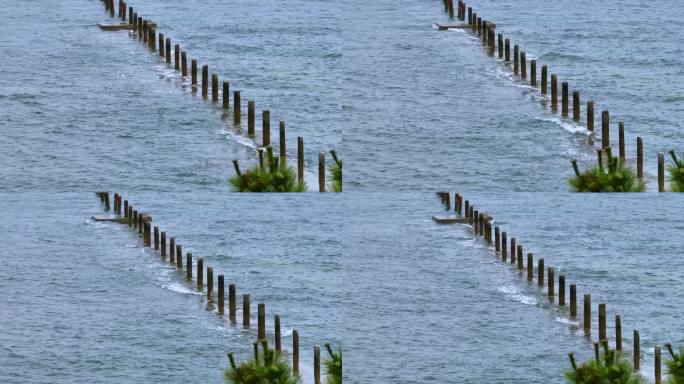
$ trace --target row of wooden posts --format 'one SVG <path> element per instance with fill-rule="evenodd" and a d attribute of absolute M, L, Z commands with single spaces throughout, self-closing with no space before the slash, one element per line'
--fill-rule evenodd
<path fill-rule="evenodd" d="M 216 303 L 220 315 L 225 315 L 225 278 L 223 274 L 218 274 L 217 286 L 214 285 L 214 269 L 210 266 L 204 266 L 204 260 L 201 256 L 194 261 L 192 252 L 186 252 L 184 263 L 182 244 L 178 243 L 176 237 L 168 237 L 166 231 L 160 231 L 158 226 L 151 227 L 152 217 L 146 213 L 140 212 L 131 204 L 120 195 L 115 193 L 113 197 L 113 213 L 120 218 L 120 223 L 127 225 L 141 236 L 145 247 L 153 248 L 164 261 L 168 253 L 169 262 L 176 265 L 180 273 L 185 267 L 185 276 L 187 281 L 196 280 L 196 288 L 200 291 L 205 290 L 207 300 L 212 303 Z M 228 286 L 228 316 L 231 323 L 237 324 L 237 285 L 231 282 Z M 266 328 L 266 308 L 264 303 L 257 303 L 257 340 L 267 339 Z M 292 369 L 295 374 L 299 374 L 299 333 L 296 329 L 292 331 Z M 250 294 L 242 294 L 242 327 L 249 329 L 251 325 Z M 278 355 L 282 352 L 281 341 L 281 316 L 275 313 L 273 334 L 275 350 Z M 314 384 L 321 384 L 321 374 L 320 345 L 314 345 Z M 97 192 L 106 212 L 112 210 L 109 192 Z M 196 268 L 193 276 L 193 261 Z"/>
<path fill-rule="evenodd" d="M 524 250 L 521 240 L 510 237 L 510 248 L 507 231 L 502 231 L 499 226 L 493 225 L 494 220 L 491 216 L 477 209 L 469 200 L 465 200 L 459 193 L 455 193 L 453 209 L 456 215 L 467 218 L 475 236 L 483 238 L 486 244 L 490 246 L 494 243 L 493 252 L 500 258 L 502 262 L 517 266 L 517 270 L 521 276 L 525 276 L 528 283 L 534 283 L 535 277 L 534 254 L 528 252 L 526 256 L 526 265 L 524 265 Z M 566 303 L 566 274 L 559 274 L 556 287 L 556 269 L 552 266 L 546 265 L 543 257 L 537 260 L 536 274 L 537 285 L 542 289 L 546 289 L 549 302 L 563 308 L 569 305 L 569 315 L 572 320 L 579 320 L 578 311 L 577 284 L 569 284 L 569 301 Z M 582 326 L 586 336 L 591 337 L 592 304 L 590 293 L 584 293 L 583 298 Z M 607 308 L 605 303 L 599 303 L 598 308 L 598 342 L 608 341 L 609 337 L 607 333 Z M 633 330 L 633 364 L 636 371 L 640 370 L 641 357 L 640 334 L 638 330 Z M 616 350 L 623 351 L 621 317 L 618 313 L 614 315 L 615 328 L 614 342 Z M 661 346 L 655 346 L 655 379 L 657 384 L 661 383 Z M 447 210 L 451 211 L 451 196 L 449 192 L 437 192 Z"/>
<path fill-rule="evenodd" d="M 492 56 L 498 51 L 498 58 L 503 60 L 509 66 L 511 61 L 511 41 L 500 33 L 496 34 L 496 24 L 490 20 L 486 20 L 473 11 L 472 7 L 467 7 L 464 1 L 458 0 L 456 17 L 462 21 L 466 21 L 467 12 L 467 23 L 472 33 L 481 38 L 483 44 Z M 550 74 L 550 91 L 548 85 L 549 73 L 547 65 L 542 65 L 539 82 L 537 78 L 538 63 L 536 59 L 530 60 L 529 85 L 534 88 L 539 87 L 542 95 L 550 94 L 551 100 L 551 111 L 558 112 L 558 74 Z M 524 81 L 528 80 L 527 62 L 525 50 L 516 43 L 513 47 L 513 73 Z M 610 145 L 610 112 L 604 109 L 601 113 L 601 147 L 598 151 L 599 158 Z M 561 116 L 569 119 L 569 82 L 561 82 Z M 578 124 L 581 119 L 581 99 L 579 90 L 572 90 L 572 120 Z M 636 165 L 637 179 L 643 179 L 643 141 L 641 137 L 637 137 L 636 144 L 637 148 Z M 586 103 L 586 127 L 588 131 L 594 133 L 595 120 L 594 101 L 589 99 Z M 624 122 L 620 121 L 618 125 L 618 137 L 619 157 L 623 164 L 626 160 Z M 658 184 L 659 192 L 665 192 L 665 176 L 664 153 L 658 152 Z M 454 0 L 443 0 L 445 9 L 452 19 L 454 16 Z"/>
<path fill-rule="evenodd" d="M 142 42 L 147 44 L 151 50 L 156 51 L 158 46 L 159 56 L 165 58 L 165 62 L 171 66 L 172 58 L 175 71 L 180 71 L 183 77 L 188 77 L 188 56 L 186 50 L 182 50 L 180 44 L 175 44 L 171 50 L 172 39 L 157 31 L 157 24 L 140 16 L 132 7 L 128 7 L 125 1 L 119 0 L 117 17 L 131 25 L 133 33 Z M 219 74 L 211 73 L 211 100 L 215 103 L 219 103 L 219 95 L 221 91 L 222 101 L 222 108 L 227 111 L 230 109 L 230 85 L 228 81 L 222 81 L 219 87 Z M 270 110 L 262 110 L 262 148 L 271 146 Z M 300 185 L 304 183 L 304 141 L 302 137 L 297 137 L 297 159 L 298 181 Z M 240 126 L 242 122 L 242 111 L 241 94 L 240 90 L 233 90 L 233 120 L 235 126 Z M 255 101 L 250 99 L 247 103 L 247 133 L 249 137 L 255 137 L 255 122 L 256 116 Z M 326 192 L 326 167 L 325 152 L 321 151 L 319 155 L 318 174 L 319 192 Z M 284 121 L 279 121 L 279 143 L 280 163 L 285 165 L 286 155 L 286 130 Z M 209 99 L 209 65 L 203 65 L 201 69 L 201 89 L 203 99 Z M 197 59 L 191 59 L 190 75 L 193 91 L 196 92 L 198 87 L 198 64 Z M 114 5 L 114 0 L 102 0 L 110 16 L 115 18 Z"/>

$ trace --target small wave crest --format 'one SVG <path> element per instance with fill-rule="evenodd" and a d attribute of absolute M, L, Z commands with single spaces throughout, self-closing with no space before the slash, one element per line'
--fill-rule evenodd
<path fill-rule="evenodd" d="M 580 325 L 579 321 L 574 321 L 565 317 L 559 316 L 554 320 L 560 323 L 565 324 L 576 326 L 578 326 Z"/>
<path fill-rule="evenodd" d="M 559 126 L 568 132 L 575 134 L 576 133 L 582 133 L 588 136 L 592 133 L 586 129 L 586 127 L 574 123 L 568 122 L 559 118 L 553 117 L 537 117 L 536 119 L 540 120 L 545 121 L 551 122 Z"/>
<path fill-rule="evenodd" d="M 497 289 L 498 292 L 503 293 L 507 297 L 515 301 L 528 305 L 537 305 L 537 300 L 533 297 L 522 294 L 519 289 L 513 286 L 502 286 Z"/>

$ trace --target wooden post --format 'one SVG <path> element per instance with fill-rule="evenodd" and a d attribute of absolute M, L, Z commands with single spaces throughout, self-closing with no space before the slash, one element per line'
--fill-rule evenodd
<path fill-rule="evenodd" d="M 144 231 L 143 238 L 144 246 L 148 246 L 147 247 L 151 246 L 150 232 L 151 232 L 150 228 L 151 224 L 149 222 L 145 221 L 143 227 L 144 227 Z"/>
<path fill-rule="evenodd" d="M 197 86 L 197 61 L 196 59 L 192 59 L 191 62 L 191 83 L 193 86 L 193 88 Z"/>
<path fill-rule="evenodd" d="M 506 37 L 504 46 L 505 54 L 505 62 L 510 62 L 510 39 Z"/>
<path fill-rule="evenodd" d="M 193 273 L 192 271 L 193 269 L 193 260 L 192 262 L 193 257 L 191 252 L 186 253 L 186 278 L 191 281 Z"/>
<path fill-rule="evenodd" d="M 222 274 L 218 275 L 218 310 L 219 314 L 223 314 L 224 312 L 224 276 L 225 275 Z"/>
<path fill-rule="evenodd" d="M 590 334 L 591 332 L 591 295 L 589 294 L 585 294 L 584 297 L 584 318 L 583 327 L 586 334 Z"/>
<path fill-rule="evenodd" d="M 129 206 L 128 219 L 128 225 L 129 227 L 133 227 L 136 221 L 134 215 L 134 211 L 132 206 Z"/>
<path fill-rule="evenodd" d="M 134 11 L 133 7 L 129 7 L 128 9 L 129 11 L 128 16 L 128 20 L 130 25 L 133 25 L 136 20 L 134 17 Z"/>
<path fill-rule="evenodd" d="M 527 256 L 527 281 L 531 282 L 532 280 L 533 282 L 533 272 L 534 268 L 533 263 L 533 253 L 528 253 Z"/>
<path fill-rule="evenodd" d="M 270 111 L 265 109 L 262 113 L 262 147 L 266 147 L 270 146 Z"/>
<path fill-rule="evenodd" d="M 536 65 L 536 60 L 531 60 L 530 63 L 530 78 L 532 88 L 537 86 Z"/>
<path fill-rule="evenodd" d="M 512 237 L 510 241 L 510 260 L 511 264 L 515 263 L 516 259 L 516 238 Z"/>
<path fill-rule="evenodd" d="M 147 30 L 150 32 L 150 36 L 148 40 L 148 41 L 150 45 L 150 49 L 154 51 L 155 50 L 157 49 L 156 44 L 156 38 L 155 40 L 156 34 L 156 27 L 155 29 L 154 27 Z"/>
<path fill-rule="evenodd" d="M 499 226 L 497 226 L 494 228 L 495 246 L 495 252 L 500 252 L 500 230 Z"/>
<path fill-rule="evenodd" d="M 187 77 L 187 53 L 186 51 L 182 51 L 181 54 L 181 71 L 182 77 Z"/>
<path fill-rule="evenodd" d="M 519 47 L 516 43 L 516 45 L 514 45 L 514 52 L 513 56 L 514 64 L 514 74 L 517 75 L 519 74 Z"/>
<path fill-rule="evenodd" d="M 608 110 L 604 110 L 603 112 L 602 110 L 602 148 L 605 148 L 610 147 L 609 128 L 609 112 Z"/>
<path fill-rule="evenodd" d="M 183 260 L 182 259 L 183 257 L 182 246 L 181 244 L 177 244 L 176 247 L 176 265 L 178 269 L 182 269 L 182 264 Z"/>
<path fill-rule="evenodd" d="M 543 287 L 544 285 L 544 275 L 545 271 L 544 264 L 544 259 L 543 257 L 538 260 L 537 272 L 538 274 L 538 286 Z"/>
<path fill-rule="evenodd" d="M 587 121 L 587 127 L 588 131 L 593 132 L 594 130 L 594 101 L 590 100 L 589 100 L 586 107 L 587 109 L 586 117 Z"/>
<path fill-rule="evenodd" d="M 665 192 L 665 185 L 664 178 L 665 180 L 664 161 L 664 154 L 662 153 L 658 153 L 658 191 L 661 192 Z"/>
<path fill-rule="evenodd" d="M 297 330 L 293 330 L 292 334 L 293 340 L 293 350 L 292 354 L 293 360 L 292 365 L 293 373 L 296 375 L 300 374 L 299 373 L 299 335 Z"/>
<path fill-rule="evenodd" d="M 641 137 L 637 137 L 637 178 L 639 179 L 643 179 L 643 142 Z"/>
<path fill-rule="evenodd" d="M 276 355 L 280 355 L 281 353 L 281 332 L 280 319 L 280 315 L 276 314 L 274 317 L 274 339 Z"/>
<path fill-rule="evenodd" d="M 135 12 L 133 13 L 133 17 L 131 20 L 133 27 L 133 32 L 137 35 L 139 35 L 141 27 L 142 26 L 138 24 L 138 17 L 137 12 Z"/>
<path fill-rule="evenodd" d="M 202 97 L 206 99 L 208 96 L 208 65 L 203 65 L 202 68 Z"/>
<path fill-rule="evenodd" d="M 320 354 L 320 348 L 317 344 L 314 347 L 314 384 L 321 384 L 320 365 L 321 365 Z"/>
<path fill-rule="evenodd" d="M 568 116 L 569 108 L 568 110 L 569 97 L 568 92 L 569 92 L 568 88 L 569 88 L 568 82 L 563 82 L 562 85 L 562 117 L 568 117 Z"/>
<path fill-rule="evenodd" d="M 235 323 L 236 321 L 236 309 L 237 305 L 236 300 L 236 285 L 234 284 L 229 284 L 229 318 L 231 322 Z"/>
<path fill-rule="evenodd" d="M 159 33 L 158 35 L 159 43 L 159 56 L 164 58 L 165 54 L 164 35 L 163 33 Z"/>
<path fill-rule="evenodd" d="M 570 284 L 570 316 L 573 318 L 577 316 L 577 303 L 576 288 L 576 284 Z"/>
<path fill-rule="evenodd" d="M 219 89 L 218 84 L 218 74 L 212 74 L 212 102 L 218 102 Z"/>
<path fill-rule="evenodd" d="M 258 340 L 262 340 L 266 338 L 265 325 L 265 304 L 263 303 L 259 303 L 258 306 Z"/>
<path fill-rule="evenodd" d="M 448 0 L 448 5 L 449 17 L 453 19 L 454 17 L 454 7 L 453 0 Z"/>
<path fill-rule="evenodd" d="M 472 223 L 471 223 L 473 230 L 473 231 L 476 236 L 478 235 L 479 225 L 479 211 L 477 210 L 473 210 Z"/>
<path fill-rule="evenodd" d="M 517 245 L 517 267 L 518 271 L 523 271 L 523 246 L 521 245 Z"/>
<path fill-rule="evenodd" d="M 523 50 L 520 54 L 520 62 L 521 76 L 524 81 L 527 77 L 526 62 L 526 54 Z"/>
<path fill-rule="evenodd" d="M 286 160 L 287 156 L 286 149 L 286 131 L 285 122 L 280 120 L 279 125 L 279 150 L 280 162 L 284 167 L 286 164 Z"/>
<path fill-rule="evenodd" d="M 165 41 L 165 53 L 166 57 L 165 57 L 167 65 L 171 63 L 171 55 L 172 57 L 171 50 L 171 40 L 170 38 L 166 38 Z"/>
<path fill-rule="evenodd" d="M 661 384 L 661 350 L 660 346 L 655 346 L 655 384 Z"/>
<path fill-rule="evenodd" d="M 468 7 L 467 12 L 468 10 L 468 25 L 472 25 L 473 24 L 472 11 L 472 7 Z"/>
<path fill-rule="evenodd" d="M 171 237 L 169 243 L 169 251 L 170 263 L 175 263 L 175 237 Z"/>
<path fill-rule="evenodd" d="M 547 65 L 542 65 L 541 70 L 541 93 L 544 95 L 548 94 L 547 93 Z"/>
<path fill-rule="evenodd" d="M 230 97 L 229 82 L 223 80 L 222 85 L 222 97 L 223 95 L 222 105 L 223 109 L 228 110 L 230 105 Z"/>
<path fill-rule="evenodd" d="M 477 36 L 481 36 L 482 34 L 482 21 L 481 17 L 477 17 L 476 19 L 477 23 L 476 28 Z M 476 15 L 475 13 L 474 15 Z"/>
<path fill-rule="evenodd" d="M 174 68 L 176 71 L 180 70 L 180 46 L 179 44 L 175 44 L 174 47 Z"/>
<path fill-rule="evenodd" d="M 615 330 L 616 334 L 615 335 L 616 339 L 615 343 L 616 347 L 614 348 L 618 351 L 622 351 L 622 338 L 621 321 L 621 317 L 618 313 L 618 315 L 615 315 Z"/>
<path fill-rule="evenodd" d="M 145 42 L 146 44 L 148 37 L 148 26 L 149 22 L 147 20 L 143 20 L 141 16 L 139 19 L 139 24 L 142 24 L 142 33 L 143 34 L 139 35 L 139 39 L 142 39 L 144 44 Z"/>
<path fill-rule="evenodd" d="M 319 192 L 326 192 L 326 187 L 325 182 L 326 184 L 325 165 L 325 152 L 320 151 L 322 152 L 319 152 L 319 157 L 318 172 Z"/>
<path fill-rule="evenodd" d="M 204 273 L 203 259 L 201 256 L 197 261 L 196 273 L 197 275 L 197 289 L 202 291 L 203 287 L 203 271 Z"/>
<path fill-rule="evenodd" d="M 504 55 L 504 50 L 503 35 L 504 34 L 500 33 L 498 35 L 498 53 L 499 59 L 502 59 Z"/>
<path fill-rule="evenodd" d="M 211 300 L 213 289 L 214 284 L 213 283 L 213 268 L 211 267 L 207 267 L 207 297 L 210 301 Z"/>
<path fill-rule="evenodd" d="M 624 164 L 626 159 L 625 148 L 624 124 L 624 122 L 619 122 L 619 157 L 622 163 Z"/>
<path fill-rule="evenodd" d="M 243 294 L 243 325 L 246 329 L 250 327 L 250 295 L 248 294 Z"/>
<path fill-rule="evenodd" d="M 137 224 L 138 234 L 142 235 L 143 233 L 144 224 L 143 215 L 144 214 L 140 213 L 138 215 L 138 222 Z"/>
<path fill-rule="evenodd" d="M 635 371 L 639 371 L 640 369 L 640 335 L 638 330 L 634 330 L 633 333 L 633 345 L 634 343 L 633 352 L 633 366 Z"/>
<path fill-rule="evenodd" d="M 254 100 L 248 100 L 248 136 L 254 136 L 255 134 L 255 104 Z"/>
<path fill-rule="evenodd" d="M 557 110 L 558 99 L 557 80 L 557 75 L 555 74 L 551 74 L 551 107 L 553 111 Z"/>
<path fill-rule="evenodd" d="M 233 94 L 234 95 L 233 102 L 233 106 L 234 124 L 237 125 L 241 124 L 241 106 L 240 91 L 234 91 Z"/>
<path fill-rule="evenodd" d="M 548 268 L 548 297 L 550 301 L 554 301 L 555 291 L 555 270 L 550 265 Z"/>
<path fill-rule="evenodd" d="M 501 235 L 501 253 L 502 261 L 507 261 L 507 232 L 503 231 Z"/>
<path fill-rule="evenodd" d="M 154 226 L 154 248 L 155 250 L 159 250 L 159 230 L 158 226 Z"/>
<path fill-rule="evenodd" d="M 124 200 L 124 217 L 129 217 L 129 211 L 128 213 L 129 205 L 128 200 Z"/>
<path fill-rule="evenodd" d="M 304 142 L 302 137 L 297 137 L 298 143 L 298 154 L 297 158 L 298 168 L 298 184 L 301 186 L 305 185 L 304 184 Z"/>
<path fill-rule="evenodd" d="M 600 341 L 607 340 L 606 323 L 606 305 L 605 303 L 601 303 L 598 307 L 599 315 L 599 339 Z"/>
<path fill-rule="evenodd" d="M 565 306 L 565 275 L 561 274 L 559 277 L 558 289 L 559 295 L 559 306 Z"/>
<path fill-rule="evenodd" d="M 163 259 L 166 255 L 166 233 L 167 232 L 163 231 L 161 233 L 161 245 L 160 243 L 161 249 L 161 256 Z"/>
<path fill-rule="evenodd" d="M 574 91 L 573 94 L 573 120 L 577 122 L 580 121 L 580 92 L 578 91 Z"/>

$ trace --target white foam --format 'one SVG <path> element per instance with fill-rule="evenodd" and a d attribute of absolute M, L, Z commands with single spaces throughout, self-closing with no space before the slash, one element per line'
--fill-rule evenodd
<path fill-rule="evenodd" d="M 497 289 L 497 291 L 503 293 L 507 297 L 511 299 L 527 305 L 537 305 L 537 300 L 533 297 L 522 294 L 519 289 L 513 286 L 502 286 Z"/>
<path fill-rule="evenodd" d="M 558 316 L 555 320 L 560 323 L 571 325 L 578 326 L 580 325 L 579 321 L 574 321 L 564 317 Z"/>
<path fill-rule="evenodd" d="M 172 291 L 185 294 L 202 295 L 203 293 L 198 291 L 189 289 L 185 286 L 175 282 L 167 281 L 169 282 L 162 282 L 161 284 L 163 288 L 168 289 Z"/>
<path fill-rule="evenodd" d="M 567 121 L 559 118 L 553 117 L 537 117 L 536 120 L 548 121 L 554 123 L 558 125 L 565 130 L 571 133 L 582 133 L 588 136 L 592 133 L 587 130 L 584 126 Z"/>

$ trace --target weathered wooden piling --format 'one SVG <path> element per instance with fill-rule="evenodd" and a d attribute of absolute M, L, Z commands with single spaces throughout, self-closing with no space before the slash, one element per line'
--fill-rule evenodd
<path fill-rule="evenodd" d="M 207 283 L 206 287 L 207 297 L 210 301 L 212 299 L 213 289 L 214 286 L 213 281 L 213 268 L 208 266 L 206 270 L 207 274 Z"/>
<path fill-rule="evenodd" d="M 181 73 L 182 77 L 187 77 L 187 53 L 186 51 L 182 51 L 181 54 Z"/>
<path fill-rule="evenodd" d="M 170 263 L 175 263 L 176 248 L 175 245 L 175 237 L 171 237 L 169 243 L 169 251 Z"/>
<path fill-rule="evenodd" d="M 298 184 L 301 186 L 305 185 L 304 184 L 304 142 L 302 137 L 298 137 L 297 139 L 298 143 L 298 154 L 297 158 L 298 168 Z"/>
<path fill-rule="evenodd" d="M 248 100 L 248 136 L 254 136 L 255 134 L 255 104 L 254 100 Z"/>
<path fill-rule="evenodd" d="M 314 384 L 321 384 L 321 374 L 320 370 L 321 366 L 320 351 L 320 346 L 316 345 L 314 347 Z"/>
<path fill-rule="evenodd" d="M 486 240 L 488 244 L 491 244 L 492 242 L 492 225 L 491 221 L 487 221 L 486 224 Z"/>
<path fill-rule="evenodd" d="M 510 62 L 510 39 L 506 37 L 504 45 L 505 55 L 505 62 Z"/>
<path fill-rule="evenodd" d="M 160 249 L 161 247 L 161 257 L 165 257 L 166 255 L 166 233 L 167 232 L 163 231 L 161 233 Z"/>
<path fill-rule="evenodd" d="M 548 279 L 547 277 L 548 284 L 548 290 L 547 288 L 548 293 L 548 297 L 550 301 L 554 301 L 555 291 L 555 271 L 553 267 L 549 266 L 547 272 L 548 270 Z"/>
<path fill-rule="evenodd" d="M 468 7 L 467 11 L 468 15 L 468 25 L 473 25 L 473 20 L 472 7 Z"/>
<path fill-rule="evenodd" d="M 208 65 L 203 65 L 202 68 L 202 97 L 206 99 L 207 97 L 208 99 L 208 87 L 209 83 L 208 78 Z"/>
<path fill-rule="evenodd" d="M 577 301 L 576 288 L 576 284 L 570 284 L 570 314 L 571 318 L 573 318 L 577 316 Z"/>
<path fill-rule="evenodd" d="M 533 272 L 534 268 L 533 263 L 533 253 L 528 253 L 527 256 L 527 281 L 529 282 L 533 281 Z"/>
<path fill-rule="evenodd" d="M 544 278 L 545 270 L 544 263 L 544 259 L 543 257 L 538 260 L 537 272 L 538 274 L 538 286 L 543 288 L 544 284 Z"/>
<path fill-rule="evenodd" d="M 165 55 L 166 63 L 169 64 L 171 63 L 171 59 L 172 55 L 171 50 L 171 38 L 166 38 L 165 41 Z"/>
<path fill-rule="evenodd" d="M 138 19 L 137 12 L 135 12 L 134 11 L 132 21 L 133 27 L 133 31 L 137 36 L 140 32 L 141 26 L 138 22 Z"/>
<path fill-rule="evenodd" d="M 638 330 L 634 330 L 633 333 L 633 366 L 635 371 L 639 371 L 640 369 L 640 334 Z"/>
<path fill-rule="evenodd" d="M 662 153 L 658 153 L 658 191 L 661 192 L 665 192 L 665 173 L 664 158 L 664 154 Z"/>
<path fill-rule="evenodd" d="M 164 35 L 163 33 L 159 33 L 158 35 L 159 43 L 159 56 L 164 58 L 165 54 Z"/>
<path fill-rule="evenodd" d="M 318 176 L 319 188 L 319 192 L 326 192 L 326 187 L 325 164 L 325 152 L 321 151 L 320 153 L 319 151 L 318 164 Z"/>
<path fill-rule="evenodd" d="M 250 295 L 248 294 L 243 294 L 243 327 L 248 328 L 250 327 Z"/>
<path fill-rule="evenodd" d="M 565 306 L 565 275 L 561 274 L 560 276 L 559 274 L 558 292 L 559 302 L 559 306 Z"/>
<path fill-rule="evenodd" d="M 242 121 L 242 108 L 240 98 L 240 91 L 233 91 L 233 124 L 238 125 L 243 122 Z"/>
<path fill-rule="evenodd" d="M 516 251 L 517 257 L 517 267 L 518 271 L 522 272 L 524 267 L 523 264 L 523 246 L 521 245 L 517 245 L 517 253 Z"/>
<path fill-rule="evenodd" d="M 151 232 L 150 228 L 151 224 L 148 222 L 144 222 L 143 227 L 144 227 L 143 240 L 144 246 L 149 247 L 151 246 L 151 239 L 150 232 Z"/>
<path fill-rule="evenodd" d="M 507 232 L 503 231 L 501 234 L 501 253 L 502 261 L 507 261 Z"/>
<path fill-rule="evenodd" d="M 536 87 L 537 85 L 536 64 L 536 60 L 531 60 L 530 63 L 530 83 L 532 87 Z"/>
<path fill-rule="evenodd" d="M 622 336 L 621 321 L 621 317 L 618 313 L 615 316 L 615 349 L 618 351 L 622 351 Z"/>
<path fill-rule="evenodd" d="M 604 110 L 603 112 L 602 110 L 602 148 L 605 148 L 610 147 L 609 123 L 610 118 L 609 117 L 609 112 L 608 110 Z"/>
<path fill-rule="evenodd" d="M 130 25 L 133 25 L 136 20 L 135 19 L 134 15 L 134 11 L 133 7 L 129 7 L 128 10 L 128 20 Z"/>
<path fill-rule="evenodd" d="M 271 145 L 270 138 L 270 112 L 269 110 L 265 110 L 263 111 L 262 112 L 262 145 L 263 147 L 267 147 Z"/>
<path fill-rule="evenodd" d="M 180 244 L 176 244 L 176 265 L 178 269 L 182 269 L 183 258 L 182 245 Z"/>
<path fill-rule="evenodd" d="M 448 0 L 448 8 L 449 16 L 450 18 L 454 18 L 454 7 L 453 0 Z"/>
<path fill-rule="evenodd" d="M 154 226 L 154 248 L 155 250 L 159 250 L 159 230 L 158 226 Z"/>
<path fill-rule="evenodd" d="M 137 230 L 138 224 L 138 214 L 137 210 L 133 209 L 133 227 L 136 231 Z"/>
<path fill-rule="evenodd" d="M 573 120 L 577 122 L 580 121 L 580 92 L 578 91 L 574 91 L 573 94 Z"/>
<path fill-rule="evenodd" d="M 587 127 L 588 131 L 593 132 L 594 130 L 594 119 L 595 121 L 594 112 L 594 102 L 593 100 L 589 100 L 586 105 L 587 111 L 586 115 L 587 123 Z"/>
<path fill-rule="evenodd" d="M 512 237 L 510 240 L 510 262 L 511 264 L 515 263 L 516 259 L 516 238 Z"/>
<path fill-rule="evenodd" d="M 142 32 L 138 37 L 138 38 L 143 40 L 143 44 L 147 42 L 148 34 L 148 21 L 143 19 L 142 17 L 139 17 L 139 26 L 141 23 L 142 27 Z"/>
<path fill-rule="evenodd" d="M 494 228 L 495 246 L 495 252 L 500 252 L 500 230 L 499 226 L 497 226 Z"/>
<path fill-rule="evenodd" d="M 211 80 L 212 86 L 212 102 L 218 102 L 219 89 L 218 82 L 219 84 L 218 74 L 212 74 L 212 82 Z"/>
<path fill-rule="evenodd" d="M 156 38 L 155 40 L 156 34 L 156 28 L 154 27 L 148 29 L 150 36 L 148 40 L 150 49 L 152 50 L 156 50 L 157 49 L 156 44 Z"/>
<path fill-rule="evenodd" d="M 281 334 L 280 315 L 276 314 L 275 316 L 274 314 L 274 339 L 275 349 L 276 355 L 280 355 L 282 350 L 281 345 Z"/>
<path fill-rule="evenodd" d="M 619 127 L 619 157 L 622 163 L 624 164 L 626 159 L 625 146 L 624 126 L 624 122 L 620 122 L 618 123 Z"/>
<path fill-rule="evenodd" d="M 230 83 L 226 81 L 222 82 L 223 88 L 223 109 L 227 110 L 230 106 Z"/>
<path fill-rule="evenodd" d="M 279 150 L 280 164 L 285 165 L 286 165 L 287 152 L 286 151 L 286 129 L 285 122 L 280 120 L 279 125 Z"/>
<path fill-rule="evenodd" d="M 637 178 L 639 179 L 643 179 L 643 142 L 641 137 L 637 137 Z"/>
<path fill-rule="evenodd" d="M 257 328 L 258 340 L 262 340 L 266 338 L 265 321 L 265 304 L 263 303 L 259 303 L 258 306 L 258 321 Z"/>
<path fill-rule="evenodd" d="M 498 55 L 499 59 L 502 59 L 504 56 L 504 48 L 503 35 L 504 34 L 500 33 L 498 35 Z"/>
<path fill-rule="evenodd" d="M 144 227 L 144 217 L 142 213 L 139 213 L 138 216 L 138 226 L 137 224 L 138 233 L 139 235 L 143 235 Z"/>
<path fill-rule="evenodd" d="M 217 297 L 218 303 L 218 310 L 219 314 L 223 314 L 224 312 L 224 299 L 225 295 L 224 276 L 223 274 L 219 274 L 218 277 L 218 294 L 217 292 L 218 299 Z"/>
<path fill-rule="evenodd" d="M 569 87 L 568 82 L 562 82 L 562 91 L 561 89 L 562 97 L 562 117 L 568 117 L 569 109 Z"/>
<path fill-rule="evenodd" d="M 234 284 L 229 284 L 229 318 L 231 322 L 235 323 L 236 321 L 237 304 L 236 297 L 236 285 Z"/>
<path fill-rule="evenodd" d="M 473 215 L 471 215 L 471 218 L 470 223 L 472 226 L 473 231 L 475 235 L 478 235 L 479 225 L 479 211 L 473 208 Z"/>
<path fill-rule="evenodd" d="M 197 80 L 197 61 L 196 59 L 192 59 L 191 62 L 191 83 L 194 89 L 196 87 L 198 83 Z"/>
<path fill-rule="evenodd" d="M 134 226 L 137 221 L 137 211 L 134 210 L 132 206 L 129 206 L 128 222 L 128 226 L 130 227 L 134 227 Z"/>
<path fill-rule="evenodd" d="M 524 81 L 527 77 L 527 71 L 526 66 L 527 68 L 526 52 L 522 51 L 520 54 L 520 63 L 521 77 Z"/>
<path fill-rule="evenodd" d="M 657 345 L 656 347 L 655 345 L 655 357 L 654 361 L 655 367 L 654 366 L 655 378 L 655 384 L 661 384 L 661 379 L 662 381 L 661 374 L 661 347 Z"/>
<path fill-rule="evenodd" d="M 600 341 L 607 340 L 607 334 L 606 327 L 607 329 L 606 318 L 606 304 L 604 303 L 600 303 L 598 307 L 599 317 L 599 339 Z"/>
<path fill-rule="evenodd" d="M 128 200 L 124 200 L 124 217 L 128 217 L 128 207 L 129 205 Z"/>
<path fill-rule="evenodd" d="M 191 252 L 186 253 L 186 279 L 191 280 L 193 276 L 193 256 Z"/>
<path fill-rule="evenodd" d="M 293 330 L 292 335 L 293 339 L 292 344 L 292 359 L 293 357 L 292 366 L 293 372 L 296 376 L 299 372 L 299 334 L 297 330 Z"/>
<path fill-rule="evenodd" d="M 175 44 L 174 47 L 174 69 L 178 71 L 179 69 L 180 71 L 180 46 L 179 44 Z"/>
<path fill-rule="evenodd" d="M 591 295 L 589 294 L 585 294 L 584 296 L 584 300 L 583 304 L 584 306 L 584 310 L 583 314 L 584 316 L 583 327 L 584 331 L 587 335 L 591 333 Z"/>
<path fill-rule="evenodd" d="M 548 70 L 547 69 L 547 65 L 542 65 L 541 70 L 541 80 L 540 78 L 541 84 L 541 93 L 545 95 L 547 94 L 547 74 Z"/>
<path fill-rule="evenodd" d="M 481 36 L 482 34 L 482 19 L 481 17 L 477 17 L 477 36 Z"/>
<path fill-rule="evenodd" d="M 204 281 L 203 277 L 204 269 L 203 258 L 199 257 L 197 261 L 196 271 L 197 277 L 197 288 L 198 290 L 202 290 L 204 285 Z"/>
<path fill-rule="evenodd" d="M 514 45 L 514 52 L 513 56 L 514 64 L 514 74 L 517 75 L 519 74 L 519 47 L 516 43 L 516 45 Z"/>
<path fill-rule="evenodd" d="M 550 79 L 551 77 L 551 107 L 553 111 L 557 110 L 558 99 L 557 80 L 557 75 L 555 74 L 551 74 Z"/>

